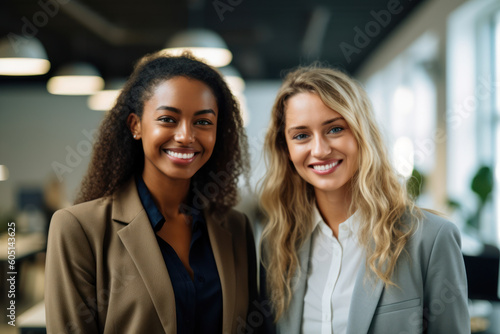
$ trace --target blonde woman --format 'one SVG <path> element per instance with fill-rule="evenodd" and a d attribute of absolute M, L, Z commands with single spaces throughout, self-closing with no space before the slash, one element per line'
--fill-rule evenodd
<path fill-rule="evenodd" d="M 309 67 L 296 70 L 287 76 L 279 92 L 272 110 L 271 123 L 265 144 L 268 161 L 268 171 L 262 186 L 262 205 L 269 219 L 263 234 L 263 257 L 265 284 L 278 333 L 381 333 L 470 333 L 465 270 L 461 253 L 459 231 L 453 224 L 429 212 L 421 210 L 412 202 L 392 168 L 367 95 L 358 83 L 343 73 L 329 68 Z"/>

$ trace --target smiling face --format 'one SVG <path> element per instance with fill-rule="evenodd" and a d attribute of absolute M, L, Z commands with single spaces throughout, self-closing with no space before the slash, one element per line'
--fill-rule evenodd
<path fill-rule="evenodd" d="M 207 162 L 212 154 L 216 140 L 218 108 L 216 99 L 209 87 L 201 81 L 182 77 L 175 77 L 161 83 L 154 89 L 152 97 L 144 103 L 143 113 L 141 118 L 134 114 L 129 115 L 129 122 L 132 134 L 136 136 L 135 139 L 142 139 L 142 143 L 145 157 L 143 175 L 144 179 L 157 180 L 164 178 L 188 180 Z"/>
<path fill-rule="evenodd" d="M 285 137 L 289 153 L 289 157 L 299 175 L 308 183 L 312 185 L 317 193 L 322 192 L 337 196 L 347 196 L 350 181 L 358 168 L 358 146 L 354 136 L 344 118 L 337 112 L 326 106 L 317 94 L 310 92 L 304 92 L 293 96 L 286 101 L 285 114 Z"/>

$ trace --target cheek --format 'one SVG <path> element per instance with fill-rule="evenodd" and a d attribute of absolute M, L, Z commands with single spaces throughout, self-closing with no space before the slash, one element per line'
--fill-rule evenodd
<path fill-rule="evenodd" d="M 202 133 L 198 138 L 199 141 L 203 146 L 205 150 L 210 152 L 214 149 L 216 141 L 216 130 L 212 131 L 211 131 L 204 133 Z"/>
<path fill-rule="evenodd" d="M 356 141 L 353 139 L 347 143 L 346 148 L 346 153 L 350 159 L 351 170 L 352 168 L 355 172 L 358 168 L 359 163 L 358 160 L 358 147 Z"/>
<path fill-rule="evenodd" d="M 293 162 L 294 165 L 298 166 L 302 165 L 304 161 L 307 156 L 305 147 L 304 145 L 300 145 L 302 146 L 290 144 L 286 147 L 288 147 L 288 155 L 289 159 Z"/>
<path fill-rule="evenodd" d="M 285 142 L 286 144 L 286 152 L 289 159 L 293 162 L 294 160 L 295 154 L 296 154 L 294 145 L 293 145 L 287 138 Z"/>
<path fill-rule="evenodd" d="M 159 128 L 155 128 L 150 131 L 150 135 L 152 139 L 152 140 L 159 139 L 162 137 L 162 133 L 166 133 Z"/>
<path fill-rule="evenodd" d="M 143 131 L 142 134 L 142 138 L 143 148 L 145 151 L 156 150 L 155 146 L 160 145 L 162 141 L 163 138 L 162 133 L 160 129 L 151 128 L 149 129 L 145 129 L 148 131 Z"/>

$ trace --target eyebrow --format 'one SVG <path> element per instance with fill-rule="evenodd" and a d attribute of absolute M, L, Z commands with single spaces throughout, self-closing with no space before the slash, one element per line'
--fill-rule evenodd
<path fill-rule="evenodd" d="M 174 107 L 168 106 L 161 106 L 156 109 L 157 110 L 166 110 L 171 111 L 175 113 L 180 114 L 182 113 L 180 109 Z M 213 114 L 215 117 L 216 115 L 213 109 L 204 109 L 196 112 L 193 114 L 196 116 L 204 114 Z"/>
<path fill-rule="evenodd" d="M 326 121 L 322 123 L 322 126 L 332 123 L 333 123 L 340 119 L 345 120 L 342 116 L 340 116 Z M 297 126 L 289 129 L 288 132 L 289 133 L 295 130 L 303 130 L 308 128 L 305 126 Z"/>

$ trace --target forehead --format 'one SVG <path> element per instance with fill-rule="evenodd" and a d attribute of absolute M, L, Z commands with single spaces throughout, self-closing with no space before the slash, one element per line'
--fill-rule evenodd
<path fill-rule="evenodd" d="M 186 108 L 205 109 L 210 108 L 215 110 L 217 106 L 216 99 L 210 87 L 201 81 L 199 80 L 183 77 L 175 77 L 170 79 L 162 81 L 153 88 L 153 93 L 149 100 L 145 103 L 173 106 L 179 108 L 181 104 Z"/>
<path fill-rule="evenodd" d="M 343 116 L 341 114 L 324 104 L 318 94 L 311 92 L 303 92 L 290 97 L 285 104 L 285 121 L 286 127 L 302 125 L 313 125 L 317 123 L 323 123 L 323 121 Z"/>

